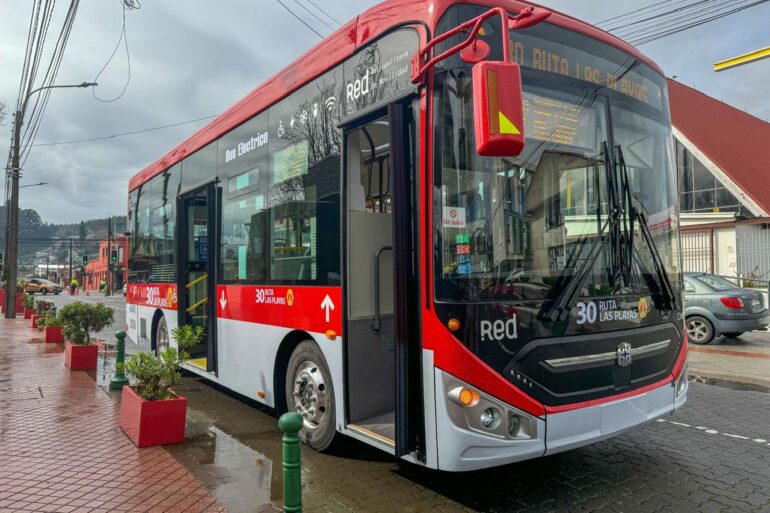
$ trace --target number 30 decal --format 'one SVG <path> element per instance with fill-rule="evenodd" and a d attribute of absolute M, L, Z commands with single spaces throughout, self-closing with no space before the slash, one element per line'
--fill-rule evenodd
<path fill-rule="evenodd" d="M 576 304 L 577 308 L 577 319 L 576 321 L 578 325 L 586 324 L 586 322 L 590 324 L 595 322 L 597 318 L 597 305 L 593 302 L 585 303 L 583 302 L 579 302 Z"/>

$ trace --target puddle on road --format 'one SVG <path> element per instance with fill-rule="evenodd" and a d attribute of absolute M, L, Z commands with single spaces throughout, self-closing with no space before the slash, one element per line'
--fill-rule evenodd
<path fill-rule="evenodd" d="M 750 391 L 766 393 L 770 393 L 770 387 L 757 384 L 747 383 L 727 380 L 709 377 L 705 377 L 694 375 L 688 375 L 688 381 L 693 382 L 707 384 L 740 391 Z"/>
<path fill-rule="evenodd" d="M 193 475 L 207 486 L 220 503 L 230 512 L 255 512 L 270 503 L 273 463 L 271 459 L 245 445 L 235 438 L 209 423 L 202 412 L 189 411 L 187 421 L 188 436 L 183 444 L 172 446 L 166 446 L 166 450 L 184 465 Z M 189 432 L 205 427 L 205 431 L 197 435 L 190 436 Z"/>

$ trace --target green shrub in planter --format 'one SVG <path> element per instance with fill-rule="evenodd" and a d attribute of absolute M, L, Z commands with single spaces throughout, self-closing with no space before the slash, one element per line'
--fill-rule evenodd
<path fill-rule="evenodd" d="M 35 298 L 33 295 L 29 294 L 24 294 L 22 297 L 22 304 L 25 309 L 31 309 L 35 308 Z"/>
<path fill-rule="evenodd" d="M 48 312 L 41 317 L 37 319 L 36 323 L 39 331 L 44 331 L 46 327 L 53 326 L 60 326 L 62 325 L 55 313 Z"/>
<path fill-rule="evenodd" d="M 134 355 L 124 364 L 125 371 L 137 381 L 131 388 L 144 400 L 153 401 L 169 399 L 175 395 L 169 389 L 181 381 L 181 373 L 180 368 L 181 362 L 189 358 L 188 350 L 199 343 L 205 330 L 199 326 L 184 325 L 173 329 L 171 333 L 177 344 L 178 348 L 170 347 L 160 352 L 158 359 L 150 352 L 141 352 Z"/>
<path fill-rule="evenodd" d="M 35 302 L 35 306 L 36 314 L 40 316 L 46 316 L 51 315 L 55 316 L 57 309 L 53 301 L 40 299 Z"/>
<path fill-rule="evenodd" d="M 156 358 L 152 353 L 142 352 L 135 354 L 125 364 L 125 371 L 137 381 L 132 387 L 137 394 L 145 400 L 152 401 L 171 399 L 173 395 L 169 388 L 181 382 L 181 375 L 179 363 L 179 354 L 175 347 L 170 347 L 160 352 L 160 358 Z"/>
<path fill-rule="evenodd" d="M 28 282 L 22 279 L 18 279 L 17 282 L 16 289 L 16 293 L 19 294 L 24 292 L 28 283 Z"/>
<path fill-rule="evenodd" d="M 63 306 L 59 311 L 57 319 L 63 327 L 63 333 L 67 341 L 77 345 L 90 345 L 92 334 L 112 325 L 114 321 L 114 309 L 102 304 L 88 303 L 78 301 L 74 301 Z"/>

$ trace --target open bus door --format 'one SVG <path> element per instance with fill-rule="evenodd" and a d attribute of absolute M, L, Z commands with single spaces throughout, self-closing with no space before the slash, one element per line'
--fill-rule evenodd
<path fill-rule="evenodd" d="M 216 333 L 216 264 L 218 241 L 218 189 L 215 184 L 210 184 L 180 197 L 177 201 L 178 223 L 177 237 L 178 273 L 178 325 L 203 326 L 204 333 L 201 343 L 189 350 L 190 358 L 185 363 L 215 375 L 217 371 Z"/>
<path fill-rule="evenodd" d="M 419 459 L 424 457 L 424 424 L 422 388 L 417 248 L 416 162 L 414 154 L 416 129 L 411 103 L 392 103 L 345 131 L 345 156 L 347 192 L 345 254 L 347 279 L 345 284 L 346 306 L 345 316 L 346 408 L 347 427 L 352 431 L 393 450 L 396 456 L 410 454 Z"/>

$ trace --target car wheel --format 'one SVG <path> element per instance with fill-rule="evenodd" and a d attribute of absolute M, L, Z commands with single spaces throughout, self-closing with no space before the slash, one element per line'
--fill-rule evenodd
<path fill-rule="evenodd" d="M 703 345 L 710 343 L 714 338 L 714 328 L 711 322 L 704 317 L 695 315 L 688 318 L 686 323 L 688 334 L 688 340 L 694 344 Z"/>
<path fill-rule="evenodd" d="M 297 346 L 290 359 L 287 367 L 285 389 L 288 411 L 295 411 L 303 417 L 303 427 L 299 433 L 300 437 L 305 444 L 316 450 L 323 451 L 330 446 L 336 433 L 335 424 L 335 414 L 334 391 L 330 372 L 320 349 L 314 341 L 304 341 Z"/>
<path fill-rule="evenodd" d="M 732 332 L 730 333 L 723 333 L 724 336 L 730 338 L 736 338 L 742 335 L 745 332 Z"/>
<path fill-rule="evenodd" d="M 46 295 L 48 294 L 48 290 L 44 288 L 39 291 L 43 294 L 41 295 Z"/>
<path fill-rule="evenodd" d="M 166 321 L 164 316 L 161 317 L 156 328 L 155 344 L 156 346 L 156 354 L 159 355 L 163 351 L 169 347 L 169 335 Z"/>

